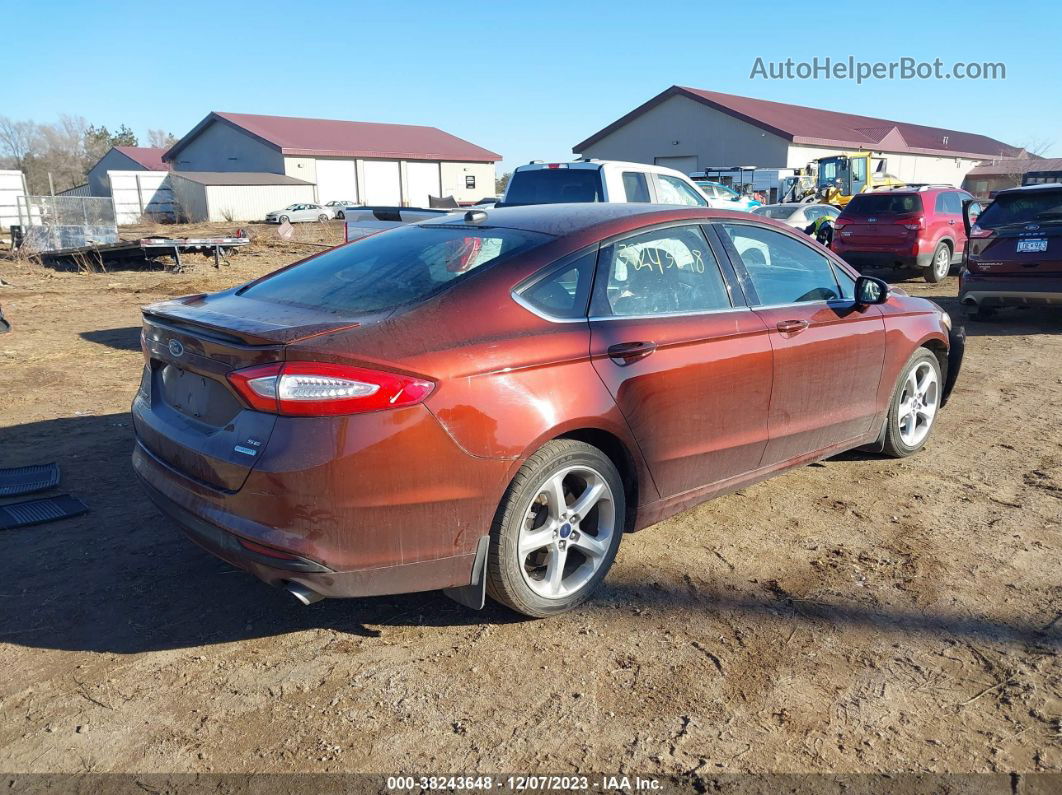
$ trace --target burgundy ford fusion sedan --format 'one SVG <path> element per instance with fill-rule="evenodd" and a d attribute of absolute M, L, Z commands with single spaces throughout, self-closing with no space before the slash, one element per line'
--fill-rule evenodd
<path fill-rule="evenodd" d="M 309 603 L 317 599 L 440 589 L 464 604 L 481 608 L 486 594 L 523 614 L 546 617 L 584 601 L 606 576 L 624 532 L 638 530 L 714 496 L 856 446 L 905 457 L 923 447 L 961 367 L 963 335 L 938 306 L 857 274 L 829 251 L 783 224 L 745 213 L 636 204 L 578 204 L 499 208 L 401 227 L 317 255 L 233 290 L 166 301 L 144 309 L 142 382 L 132 407 L 136 436 L 133 466 L 154 503 L 208 551 Z"/>

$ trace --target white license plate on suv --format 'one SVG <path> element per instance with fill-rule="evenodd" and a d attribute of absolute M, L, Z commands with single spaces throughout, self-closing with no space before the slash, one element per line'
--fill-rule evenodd
<path fill-rule="evenodd" d="M 1045 252 L 1047 249 L 1047 239 L 1025 239 L 1017 241 L 1017 253 L 1032 253 Z"/>

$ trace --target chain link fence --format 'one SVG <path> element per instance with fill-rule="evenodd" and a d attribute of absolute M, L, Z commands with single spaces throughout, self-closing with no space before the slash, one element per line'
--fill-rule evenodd
<path fill-rule="evenodd" d="M 18 200 L 18 222 L 22 230 L 22 246 L 31 252 L 45 253 L 90 246 L 106 245 L 119 242 L 113 202 L 109 197 L 65 196 L 20 196 Z"/>

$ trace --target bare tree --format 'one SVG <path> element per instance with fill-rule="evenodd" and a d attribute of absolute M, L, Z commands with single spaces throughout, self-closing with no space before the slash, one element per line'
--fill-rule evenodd
<path fill-rule="evenodd" d="M 178 141 L 173 134 L 162 129 L 149 129 L 147 138 L 148 146 L 158 148 L 169 148 Z"/>
<path fill-rule="evenodd" d="M 0 154 L 11 163 L 12 167 L 19 170 L 25 170 L 26 162 L 38 143 L 40 135 L 39 125 L 31 121 L 16 121 L 4 116 L 0 116 Z"/>
<path fill-rule="evenodd" d="M 1029 139 L 1021 148 L 1017 158 L 1007 160 L 1008 167 L 1007 172 L 1004 176 L 1006 183 L 1003 187 L 1013 187 L 1020 186 L 1023 182 L 1025 174 L 1030 170 L 1035 170 L 1034 160 L 1041 158 L 1053 145 L 1053 141 L 1042 138 Z"/>

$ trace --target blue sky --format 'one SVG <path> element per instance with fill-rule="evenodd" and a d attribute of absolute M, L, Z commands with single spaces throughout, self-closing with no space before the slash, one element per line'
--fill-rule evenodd
<path fill-rule="evenodd" d="M 3 115 L 47 122 L 66 112 L 112 128 L 125 123 L 143 138 L 148 128 L 165 128 L 180 136 L 211 110 L 434 125 L 505 155 L 505 169 L 534 158 L 570 159 L 573 145 L 670 85 L 676 84 L 987 134 L 1011 144 L 1049 143 L 1048 156 L 1062 156 L 1062 104 L 1059 100 L 1061 6 L 1053 2 L 898 2 L 860 5 L 782 2 L 617 2 L 452 2 L 271 2 L 90 2 L 1 0 L 7 33 L 0 55 L 0 75 L 5 75 Z M 754 59 L 804 61 L 816 56 L 888 62 L 906 56 L 925 61 L 1000 61 L 1006 64 L 1006 80 L 846 81 L 749 79 Z"/>

